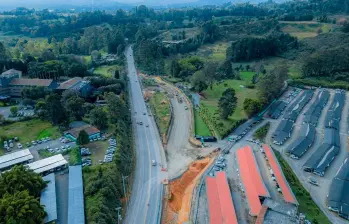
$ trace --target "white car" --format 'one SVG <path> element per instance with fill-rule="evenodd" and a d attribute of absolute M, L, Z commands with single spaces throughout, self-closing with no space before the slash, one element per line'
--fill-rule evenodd
<path fill-rule="evenodd" d="M 152 162 L 152 166 L 156 166 L 156 161 L 154 160 L 150 161 Z"/>

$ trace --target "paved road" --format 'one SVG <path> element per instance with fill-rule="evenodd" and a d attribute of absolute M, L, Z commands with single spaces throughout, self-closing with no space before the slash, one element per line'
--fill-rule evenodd
<path fill-rule="evenodd" d="M 160 150 L 163 150 L 162 147 L 157 129 L 153 121 L 153 117 L 148 116 L 147 109 L 144 101 L 142 91 L 138 79 L 134 63 L 132 48 L 129 47 L 126 53 L 130 84 L 131 106 L 131 111 L 133 118 L 133 125 L 136 149 L 136 164 L 132 192 L 131 197 L 129 201 L 125 219 L 124 218 L 123 223 L 132 224 L 139 224 L 143 223 L 150 224 L 154 224 L 158 223 L 158 217 L 161 212 L 160 207 L 162 200 L 161 190 L 162 186 L 161 181 L 165 178 L 165 174 L 160 169 L 160 165 L 154 166 L 151 165 L 151 160 L 156 160 L 156 162 L 161 163 L 161 159 Z M 141 121 L 143 125 L 136 124 Z M 146 111 L 147 115 L 142 114 Z"/>

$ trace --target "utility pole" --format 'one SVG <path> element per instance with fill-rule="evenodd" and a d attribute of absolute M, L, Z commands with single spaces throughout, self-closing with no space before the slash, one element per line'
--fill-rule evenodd
<path fill-rule="evenodd" d="M 127 207 L 128 200 L 126 195 L 125 180 L 127 177 L 128 179 L 128 176 L 124 176 L 122 173 L 122 180 L 123 186 L 124 196 L 126 199 L 126 205 Z"/>
<path fill-rule="evenodd" d="M 119 224 L 120 220 L 122 220 L 120 214 L 119 215 L 121 208 L 122 210 L 122 207 L 118 207 L 114 209 L 118 212 L 117 218 L 118 222 L 118 224 Z"/>

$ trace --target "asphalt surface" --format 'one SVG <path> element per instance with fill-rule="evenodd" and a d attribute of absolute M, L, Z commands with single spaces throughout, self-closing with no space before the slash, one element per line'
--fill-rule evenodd
<path fill-rule="evenodd" d="M 162 181 L 165 177 L 165 175 L 161 170 L 160 164 L 162 160 L 161 158 L 160 150 L 163 150 L 162 147 L 157 129 L 152 117 L 148 116 L 147 108 L 143 98 L 143 94 L 138 79 L 136 69 L 134 63 L 133 52 L 131 47 L 129 47 L 126 54 L 128 67 L 128 72 L 130 88 L 131 105 L 131 109 L 136 150 L 136 165 L 134 173 L 134 177 L 131 196 L 127 206 L 126 216 L 123 220 L 123 223 L 132 224 L 139 224 L 144 223 L 155 224 L 160 222 L 159 215 L 161 214 L 162 192 Z M 152 166 L 151 162 L 153 160 L 157 161 L 157 166 Z M 143 121 L 143 125 L 136 124 Z"/>

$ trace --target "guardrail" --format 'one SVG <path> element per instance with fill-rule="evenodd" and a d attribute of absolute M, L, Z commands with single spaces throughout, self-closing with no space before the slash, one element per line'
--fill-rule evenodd
<path fill-rule="evenodd" d="M 162 183 L 161 187 L 160 192 L 161 203 L 159 203 L 159 207 L 157 216 L 157 220 L 156 224 L 160 224 L 161 223 L 162 215 L 162 201 L 164 196 L 163 194 L 164 186 Z"/>

